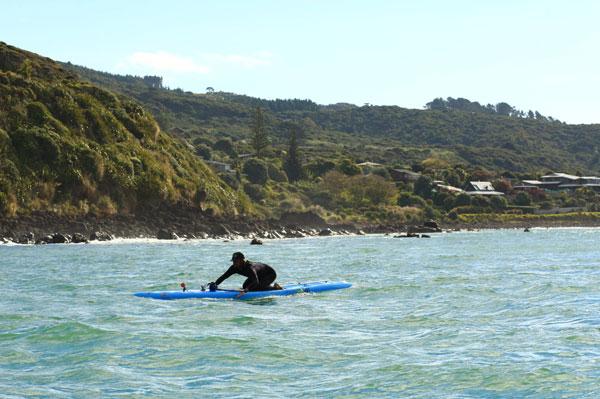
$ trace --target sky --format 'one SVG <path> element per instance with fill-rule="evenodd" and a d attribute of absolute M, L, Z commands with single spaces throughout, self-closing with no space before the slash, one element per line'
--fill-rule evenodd
<path fill-rule="evenodd" d="M 162 76 L 165 86 L 201 93 L 207 88 L 264 98 L 291 98 L 310 99 L 321 104 L 344 102 L 356 104 L 391 105 L 419 109 L 436 97 L 461 97 L 484 104 L 506 102 L 524 111 L 533 110 L 569 123 L 600 123 L 600 2 L 583 0 L 422 1 L 346 0 L 255 0 L 171 1 L 0 0 L 0 41 L 58 60 L 112 73 Z"/>

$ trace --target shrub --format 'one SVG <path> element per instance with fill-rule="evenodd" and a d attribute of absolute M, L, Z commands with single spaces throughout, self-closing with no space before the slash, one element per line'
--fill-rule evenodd
<path fill-rule="evenodd" d="M 206 160 L 210 160 L 212 156 L 211 152 L 211 148 L 205 144 L 200 144 L 196 147 L 195 151 L 196 155 Z"/>
<path fill-rule="evenodd" d="M 493 209 L 498 210 L 503 210 L 507 208 L 508 204 L 508 202 L 504 196 L 492 196 L 490 199 L 490 204 Z"/>
<path fill-rule="evenodd" d="M 361 173 L 361 169 L 352 161 L 348 159 L 345 159 L 341 161 L 341 162 L 338 166 L 339 171 L 340 171 L 346 175 L 350 176 L 354 176 L 359 174 Z"/>
<path fill-rule="evenodd" d="M 381 168 L 377 168 L 372 171 L 372 174 L 380 176 L 386 180 L 392 180 L 389 172 L 386 168 L 382 167 Z"/>
<path fill-rule="evenodd" d="M 472 199 L 470 195 L 464 193 L 460 193 L 455 199 L 454 203 L 454 207 L 458 207 L 467 206 L 471 205 L 472 201 Z"/>
<path fill-rule="evenodd" d="M 237 153 L 234 147 L 232 140 L 229 138 L 224 138 L 217 141 L 213 144 L 213 149 L 216 150 L 221 151 L 230 156 L 231 157 L 236 157 Z"/>
<path fill-rule="evenodd" d="M 246 175 L 251 183 L 263 185 L 267 182 L 268 178 L 268 169 L 265 163 L 258 159 L 253 158 L 245 162 L 243 167 L 243 171 Z"/>
<path fill-rule="evenodd" d="M 229 186 L 235 190 L 239 189 L 240 185 L 240 182 L 236 176 L 232 174 L 228 173 L 223 173 L 225 174 L 220 174 L 219 177 Z"/>
<path fill-rule="evenodd" d="M 288 177 L 285 172 L 276 165 L 271 163 L 269 164 L 268 165 L 268 172 L 269 178 L 277 182 L 288 182 Z"/>
<path fill-rule="evenodd" d="M 531 199 L 528 193 L 521 191 L 515 196 L 514 203 L 516 205 L 523 206 L 527 206 L 531 205 Z"/>
<path fill-rule="evenodd" d="M 332 170 L 335 168 L 335 163 L 329 160 L 320 159 L 308 164 L 306 167 L 308 173 L 314 177 L 319 177 Z"/>
<path fill-rule="evenodd" d="M 424 199 L 409 192 L 401 192 L 397 202 L 399 206 L 404 207 L 414 206 L 415 207 L 423 208 L 426 206 L 426 202 Z"/>
<path fill-rule="evenodd" d="M 260 201 L 264 199 L 265 199 L 266 195 L 264 190 L 261 185 L 257 184 L 245 184 L 244 187 L 244 191 L 252 200 L 256 201 Z"/>
<path fill-rule="evenodd" d="M 61 138 L 55 133 L 42 128 L 33 128 L 29 129 L 19 129 L 11 135 L 11 139 L 17 155 L 25 164 L 34 165 L 38 167 L 45 165 L 51 166 L 57 163 L 61 154 L 59 143 Z"/>

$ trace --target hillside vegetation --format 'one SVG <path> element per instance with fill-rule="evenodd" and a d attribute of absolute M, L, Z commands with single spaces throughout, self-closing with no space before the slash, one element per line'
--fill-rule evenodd
<path fill-rule="evenodd" d="M 202 138 L 212 143 L 226 136 L 237 141 L 250 137 L 250 123 L 255 107 L 261 107 L 264 111 L 271 139 L 276 148 L 287 143 L 290 121 L 302 128 L 302 146 L 307 159 L 350 157 L 357 162 L 372 161 L 392 166 L 408 166 L 427 159 L 440 160 L 451 164 L 502 172 L 507 171 L 532 175 L 547 172 L 551 170 L 587 174 L 600 173 L 600 125 L 569 125 L 533 112 L 525 113 L 517 110 L 505 103 L 483 106 L 465 99 L 435 99 L 423 110 L 407 109 L 395 106 L 357 106 L 349 104 L 319 105 L 309 100 L 267 100 L 229 93 L 209 91 L 205 94 L 196 94 L 178 89 L 172 90 L 162 87 L 162 80 L 158 77 L 119 76 L 65 64 L 69 68 L 94 83 L 134 97 L 152 111 L 163 128 L 172 131 L 190 140 Z M 244 152 L 250 149 L 241 146 L 240 150 Z"/>
<path fill-rule="evenodd" d="M 78 75 L 65 69 L 54 61 L 0 42 L 0 214 L 15 215 L 40 210 L 69 215 L 149 212 L 171 206 L 211 209 L 215 213 L 231 214 L 248 211 L 241 196 L 220 180 L 190 149 L 186 143 L 163 132 L 151 113 L 137 101 L 80 79 Z"/>

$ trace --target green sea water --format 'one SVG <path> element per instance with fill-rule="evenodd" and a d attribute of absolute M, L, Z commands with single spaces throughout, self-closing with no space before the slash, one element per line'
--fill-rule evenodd
<path fill-rule="evenodd" d="M 334 237 L 268 241 L 262 246 L 249 246 L 247 241 L 125 241 L 82 245 L 0 246 L 0 398 L 103 398 L 107 397 L 248 398 L 596 398 L 600 396 L 600 229 L 535 229 L 530 233 L 508 230 L 438 234 L 429 239 L 400 239 L 389 236 Z M 228 266 L 232 251 L 244 251 L 250 259 L 268 263 L 277 270 L 279 283 L 323 280 L 352 282 L 352 289 L 246 302 L 206 300 L 157 301 L 133 296 L 136 291 L 176 289 L 181 281 L 193 289 L 217 278 Z M 244 279 L 240 276 L 227 279 L 223 287 L 238 287 Z"/>

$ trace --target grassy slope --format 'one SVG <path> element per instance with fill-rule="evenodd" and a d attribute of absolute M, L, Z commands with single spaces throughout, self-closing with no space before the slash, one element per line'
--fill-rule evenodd
<path fill-rule="evenodd" d="M 108 214 L 147 211 L 169 206 L 196 207 L 202 202 L 216 211 L 227 214 L 246 211 L 243 198 L 222 182 L 190 149 L 186 143 L 162 132 L 152 115 L 137 102 L 121 94 L 117 94 L 83 80 L 53 61 L 0 42 L 0 213 L 12 215 L 37 210 L 51 210 L 65 214 Z"/>

